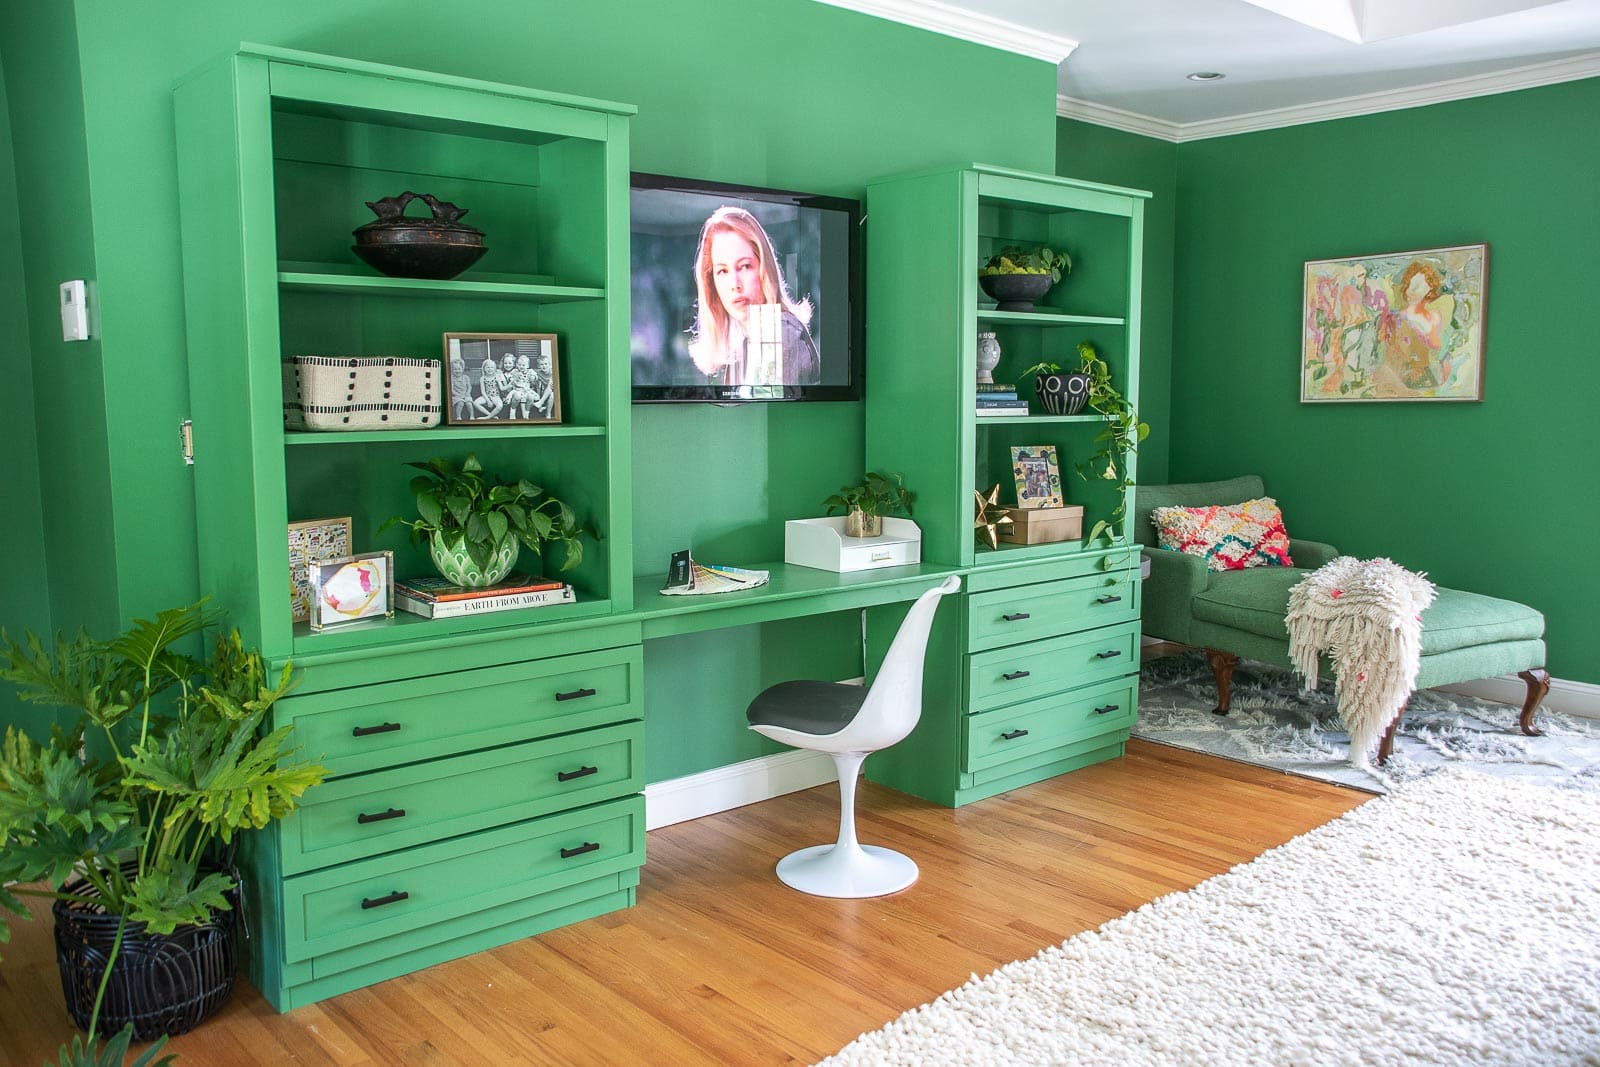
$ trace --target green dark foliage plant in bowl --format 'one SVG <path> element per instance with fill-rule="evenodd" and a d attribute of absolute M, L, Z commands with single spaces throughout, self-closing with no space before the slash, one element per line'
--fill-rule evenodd
<path fill-rule="evenodd" d="M 9 939 L 6 911 L 26 918 L 21 896 L 52 898 L 63 987 L 71 1013 L 90 1038 L 62 1050 L 62 1064 L 119 1063 L 131 1037 L 143 1040 L 191 1029 L 223 1003 L 232 988 L 238 895 L 231 859 L 238 834 L 287 816 L 326 772 L 314 763 L 292 764 L 291 727 L 260 730 L 272 707 L 291 687 L 290 667 L 270 678 L 261 654 L 245 648 L 237 631 L 218 635 L 207 659 L 196 659 L 174 648 L 219 623 L 204 601 L 142 619 L 110 641 L 58 637 L 50 650 L 31 632 L 23 645 L 0 632 L 0 677 L 14 684 L 23 701 L 76 710 L 80 718 L 68 731 L 56 726 L 44 744 L 8 726 L 0 756 L 0 942 Z M 116 1034 L 102 1051 L 97 1038 Z"/>
<path fill-rule="evenodd" d="M 1005 247 L 987 259 L 979 269 L 979 282 L 985 293 L 997 302 L 997 311 L 1034 312 L 1034 302 L 1040 299 L 1066 274 L 1073 270 L 1070 255 L 1044 247 L 1030 249 L 1012 245 Z"/>
<path fill-rule="evenodd" d="M 511 571 L 523 546 L 541 556 L 544 543 L 559 543 L 565 552 L 561 572 L 578 566 L 584 554 L 580 534 L 599 536 L 579 522 L 569 506 L 529 480 L 506 481 L 486 472 L 474 453 L 458 465 L 443 457 L 407 464 L 424 472 L 410 481 L 419 518 L 391 517 L 380 529 L 403 524 L 411 529 L 414 542 L 427 545 L 433 562 L 440 574 L 455 584 L 478 588 L 494 584 Z"/>
<path fill-rule="evenodd" d="M 847 536 L 862 537 L 880 536 L 883 516 L 899 512 L 911 516 L 915 495 L 904 487 L 902 474 L 890 472 L 869 472 L 860 483 L 842 487 L 839 492 L 825 499 L 823 503 L 829 516 L 840 510 L 846 513 L 845 532 Z"/>

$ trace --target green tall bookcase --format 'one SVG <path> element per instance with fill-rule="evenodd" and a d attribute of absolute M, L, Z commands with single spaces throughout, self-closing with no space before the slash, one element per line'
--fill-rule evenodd
<path fill-rule="evenodd" d="M 1067 501 L 1085 506 L 1085 530 L 1111 516 L 1120 499 L 1132 514 L 1132 487 L 1120 497 L 1116 482 L 1078 479 L 1070 467 L 1095 453 L 1104 421 L 1091 411 L 1071 416 L 1045 415 L 1035 400 L 1029 416 L 976 417 L 976 334 L 993 330 L 1003 351 L 993 379 L 1031 393 L 1032 379 L 1022 369 L 1047 360 L 1075 370 L 1079 341 L 1091 341 L 1110 366 L 1114 383 L 1137 406 L 1143 210 L 1148 193 L 979 164 L 878 180 L 868 188 L 866 453 L 869 468 L 901 472 L 916 491 L 924 561 L 969 568 L 964 594 L 940 616 L 928 651 L 924 717 L 912 738 L 869 759 L 868 777 L 934 801 L 955 806 L 1121 754 L 1136 712 L 1139 635 L 1139 556 L 1120 527 L 1113 541 L 987 546 L 974 538 L 975 492 L 1001 485 L 1001 500 L 1014 503 L 1010 448 L 1023 445 L 1056 445 Z M 978 287 L 979 262 L 1010 244 L 1065 249 L 1075 268 L 1029 313 L 996 311 Z M 869 613 L 868 661 L 881 658 L 904 610 L 887 606 Z"/>
<path fill-rule="evenodd" d="M 640 626 L 612 618 L 632 608 L 628 346 L 628 106 L 265 47 L 246 46 L 175 90 L 201 582 L 275 665 L 291 659 L 303 671 L 298 689 L 276 709 L 276 724 L 293 723 L 303 751 L 331 772 L 293 817 L 251 838 L 245 860 L 251 905 L 251 977 L 274 1004 L 284 1009 L 633 902 L 644 851 Z M 406 613 L 316 633 L 291 622 L 286 524 L 350 515 L 356 551 L 393 548 L 400 576 L 431 570 L 399 530 L 378 534 L 388 516 L 414 514 L 406 461 L 474 454 L 492 471 L 545 485 L 607 534 L 568 576 L 578 594 L 573 605 L 436 622 Z M 284 430 L 281 362 L 287 355 L 440 357 L 445 332 L 556 333 L 564 423 L 310 433 Z M 372 218 L 363 203 L 409 191 L 468 207 L 490 250 L 473 271 L 449 282 L 384 277 L 353 256 L 351 230 Z"/>

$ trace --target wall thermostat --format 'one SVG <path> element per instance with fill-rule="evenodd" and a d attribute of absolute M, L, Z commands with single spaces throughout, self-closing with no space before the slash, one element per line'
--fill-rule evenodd
<path fill-rule="evenodd" d="M 60 308 L 64 341 L 86 341 L 89 337 L 86 303 L 86 288 L 84 280 L 73 280 L 60 284 Z"/>

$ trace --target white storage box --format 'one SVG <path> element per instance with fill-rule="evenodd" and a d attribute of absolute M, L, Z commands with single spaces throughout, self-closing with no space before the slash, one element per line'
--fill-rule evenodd
<path fill-rule="evenodd" d="M 442 387 L 439 360 L 392 357 L 348 357 L 296 356 L 283 360 L 284 427 L 288 430 L 336 431 L 347 430 L 419 429 L 436 426 L 440 422 Z"/>
<path fill-rule="evenodd" d="M 838 516 L 786 521 L 785 528 L 785 563 L 838 572 L 847 572 L 920 563 L 921 529 L 912 520 L 889 517 L 883 518 L 883 533 L 877 537 L 858 538 L 844 534 L 845 517 Z"/>

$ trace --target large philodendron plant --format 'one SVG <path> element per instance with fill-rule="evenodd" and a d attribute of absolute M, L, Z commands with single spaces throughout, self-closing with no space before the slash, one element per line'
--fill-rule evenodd
<path fill-rule="evenodd" d="M 1117 503 L 1108 519 L 1096 523 L 1086 540 L 1092 544 L 1102 536 L 1113 542 L 1126 519 L 1126 490 L 1134 484 L 1128 473 L 1128 457 L 1137 452 L 1138 446 L 1149 435 L 1150 427 L 1139 420 L 1136 410 L 1113 382 L 1110 368 L 1091 343 L 1084 341 L 1077 345 L 1081 372 L 1089 377 L 1087 407 L 1104 418 L 1105 428 L 1095 437 L 1099 448 L 1092 456 L 1075 465 L 1080 477 L 1115 482 Z"/>
<path fill-rule="evenodd" d="M 229 910 L 228 894 L 236 888 L 225 857 L 237 834 L 285 817 L 326 772 L 320 765 L 292 763 L 291 726 L 260 730 L 274 703 L 291 688 L 291 667 L 270 678 L 262 655 L 243 646 L 238 630 L 220 634 L 203 662 L 173 648 L 220 621 L 202 602 L 141 619 L 111 641 L 57 636 L 52 650 L 30 632 L 22 645 L 0 630 L 0 678 L 15 684 L 22 701 L 76 710 L 80 718 L 68 731 L 55 726 L 44 744 L 9 726 L 0 749 L 0 943 L 10 940 L 6 912 L 26 918 L 21 895 L 72 900 L 119 918 L 116 940 L 94 1003 L 87 1044 L 63 1050 L 62 1063 L 98 1063 L 127 1048 L 131 1025 L 98 1052 L 95 1032 L 105 988 L 129 923 L 141 923 L 151 935 L 209 921 L 214 912 Z M 74 875 L 85 884 L 69 897 L 61 888 Z"/>

